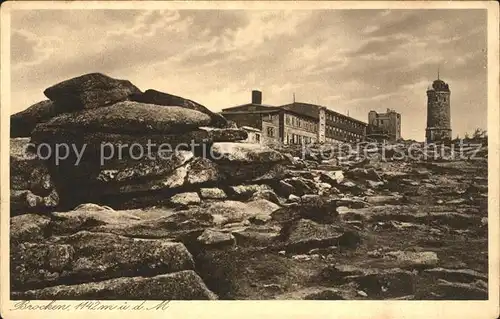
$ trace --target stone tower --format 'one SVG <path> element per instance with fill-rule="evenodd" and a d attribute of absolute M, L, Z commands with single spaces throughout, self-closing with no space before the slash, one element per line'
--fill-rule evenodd
<path fill-rule="evenodd" d="M 451 140 L 452 135 L 450 112 L 450 95 L 451 93 L 448 84 L 439 79 L 439 72 L 438 74 L 438 79 L 433 82 L 427 89 L 427 96 L 428 100 L 427 105 L 427 118 L 426 139 L 427 143 Z"/>

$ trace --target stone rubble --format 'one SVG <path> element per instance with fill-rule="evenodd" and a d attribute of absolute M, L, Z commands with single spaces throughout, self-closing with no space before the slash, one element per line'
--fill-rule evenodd
<path fill-rule="evenodd" d="M 487 299 L 487 192 L 487 145 L 483 145 L 478 160 L 411 159 L 405 143 L 349 152 L 339 146 L 325 148 L 320 145 L 309 147 L 303 155 L 300 146 L 269 146 L 241 143 L 247 136 L 245 131 L 230 126 L 224 118 L 196 102 L 156 90 L 141 91 L 130 82 L 94 73 L 64 81 L 49 88 L 44 93 L 51 101 L 43 101 L 11 117 L 11 296 L 15 299 L 229 299 L 296 299 L 319 300 L 380 299 Z M 54 156 L 41 161 L 34 153 L 25 151 L 29 143 L 54 145 L 65 142 L 78 146 L 87 145 L 79 165 L 75 165 L 76 156 L 69 156 L 56 165 Z M 168 143 L 179 148 L 175 150 L 150 149 L 156 157 L 136 159 L 126 148 L 121 158 L 110 157 L 101 165 L 101 142 L 116 146 L 135 143 L 147 147 L 148 141 L 157 144 Z M 193 140 L 199 143 L 193 150 L 182 144 Z"/>

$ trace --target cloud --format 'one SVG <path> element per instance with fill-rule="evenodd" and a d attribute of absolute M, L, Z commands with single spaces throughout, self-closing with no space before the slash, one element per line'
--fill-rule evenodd
<path fill-rule="evenodd" d="M 23 30 L 13 30 L 11 36 L 11 60 L 14 68 L 21 68 L 35 66 L 47 61 L 53 54 L 56 50 L 62 47 L 62 39 L 54 36 L 45 36 L 39 37 L 29 31 Z"/>
<path fill-rule="evenodd" d="M 102 42 L 113 41 L 115 37 L 118 38 L 127 38 L 132 39 L 146 37 L 152 37 L 158 34 L 160 31 L 164 33 L 173 32 L 183 33 L 187 31 L 191 23 L 191 19 L 187 18 L 183 20 L 180 19 L 181 17 L 178 11 L 160 10 L 157 11 L 150 10 L 146 11 L 143 11 L 138 14 L 130 25 L 114 30 L 113 29 L 106 32 Z"/>
<path fill-rule="evenodd" d="M 371 55 L 376 56 L 385 56 L 395 51 L 399 51 L 404 45 L 411 43 L 411 38 L 407 36 L 400 34 L 395 34 L 397 35 L 392 35 L 375 37 L 371 37 L 364 41 L 355 49 L 347 53 L 351 57 Z"/>
<path fill-rule="evenodd" d="M 36 38 L 25 31 L 24 33 L 17 31 L 13 31 L 11 37 L 12 46 L 11 49 L 11 58 L 12 64 L 16 65 L 16 64 L 28 61 L 33 61 L 36 57 L 36 47 L 38 43 Z"/>
<path fill-rule="evenodd" d="M 12 112 L 19 111 L 44 98 L 42 93 L 45 88 L 67 78 L 91 72 L 102 72 L 114 77 L 128 79 L 142 89 L 152 88 L 191 98 L 215 110 L 249 102 L 251 89 L 262 89 L 264 103 L 277 105 L 291 102 L 294 92 L 298 101 L 323 104 L 343 113 L 365 121 L 369 110 L 385 111 L 388 106 L 402 113 L 404 137 L 423 139 L 425 126 L 426 87 L 436 76 L 437 66 L 441 67 L 441 77 L 451 84 L 453 130 L 462 133 L 474 125 L 484 125 L 486 117 L 486 15 L 484 10 L 199 10 L 23 10 L 12 13 Z M 466 114 L 472 124 L 468 124 L 461 114 Z M 470 115 L 472 106 L 476 110 Z"/>

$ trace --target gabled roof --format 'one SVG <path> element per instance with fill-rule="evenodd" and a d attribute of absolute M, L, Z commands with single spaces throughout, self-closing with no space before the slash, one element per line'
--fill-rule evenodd
<path fill-rule="evenodd" d="M 340 117 L 346 118 L 350 120 L 361 124 L 366 126 L 368 125 L 367 123 L 349 116 L 339 113 L 328 108 L 326 108 L 326 112 L 333 114 Z"/>
<path fill-rule="evenodd" d="M 319 119 L 319 109 L 322 107 L 317 105 L 306 103 L 296 102 L 292 102 L 294 103 L 283 105 L 282 104 L 281 108 L 311 117 L 317 120 Z"/>
<path fill-rule="evenodd" d="M 367 123 L 342 114 L 334 111 L 324 106 L 314 104 L 299 102 L 292 102 L 294 103 L 287 104 L 280 106 L 276 106 L 261 104 L 256 104 L 250 103 L 231 107 L 222 109 L 221 114 L 240 114 L 263 113 L 274 113 L 279 111 L 284 110 L 297 115 L 311 118 L 315 120 L 319 120 L 319 111 L 321 108 L 325 108 L 326 112 L 333 114 L 340 117 L 346 118 L 364 125 L 367 125 Z"/>
<path fill-rule="evenodd" d="M 247 103 L 249 104 L 244 104 L 227 108 L 222 109 L 223 114 L 224 113 L 238 111 L 243 111 L 248 112 L 250 111 L 255 112 L 278 111 L 281 109 L 278 107 L 269 105 L 259 104 Z"/>
<path fill-rule="evenodd" d="M 247 131 L 257 132 L 261 132 L 261 130 L 260 129 L 248 126 L 241 126 L 241 129 L 243 129 Z"/>
<path fill-rule="evenodd" d="M 312 117 L 318 120 L 319 118 L 319 111 L 321 108 L 325 108 L 326 112 L 333 114 L 340 117 L 347 118 L 350 120 L 357 122 L 364 125 L 368 124 L 364 122 L 343 114 L 339 113 L 328 108 L 329 107 L 314 104 L 299 102 L 295 102 L 281 106 L 282 108 L 296 112 L 307 116 Z"/>

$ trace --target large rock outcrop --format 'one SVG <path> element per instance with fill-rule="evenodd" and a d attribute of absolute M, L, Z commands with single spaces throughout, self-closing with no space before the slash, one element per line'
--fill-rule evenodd
<path fill-rule="evenodd" d="M 69 110 L 91 109 L 113 104 L 127 99 L 132 95 L 142 92 L 128 80 L 117 80 L 100 73 L 92 73 L 69 79 L 54 85 L 46 89 L 43 93 L 51 100 L 58 104 L 67 106 Z"/>
<path fill-rule="evenodd" d="M 56 104 L 52 101 L 48 100 L 44 100 L 37 103 L 20 112 L 11 115 L 10 120 L 10 138 L 23 137 L 29 137 L 37 124 L 45 122 L 56 116 L 70 110 L 64 110 L 64 107 Z"/>
<path fill-rule="evenodd" d="M 64 81 L 46 89 L 44 93 L 50 100 L 41 101 L 29 107 L 25 110 L 12 115 L 11 118 L 11 137 L 29 137 L 38 124 L 46 122 L 55 117 L 63 113 L 68 113 L 89 108 L 96 108 L 113 104 L 118 102 L 127 100 L 132 94 L 139 94 L 141 91 L 131 83 L 125 80 L 118 80 L 99 73 L 90 73 Z"/>
<path fill-rule="evenodd" d="M 128 82 L 93 74 L 62 82 L 46 91 L 50 99 L 11 119 L 26 123 L 26 131 L 20 133 L 31 137 L 31 147 L 28 139 L 11 139 L 11 214 L 10 219 L 11 299 L 133 299 L 316 299 L 486 299 L 488 287 L 488 181 L 484 153 L 480 161 L 453 161 L 409 160 L 406 151 L 396 160 L 395 151 L 409 146 L 377 145 L 377 149 L 366 150 L 344 149 L 338 145 L 325 152 L 322 144 L 304 150 L 300 145 L 271 146 L 241 143 L 248 135 L 244 130 L 229 126 L 225 120 L 194 101 L 152 90 L 142 93 Z M 65 152 L 64 145 L 70 145 L 69 156 L 38 158 L 35 150 L 44 143 Z M 388 161 L 380 160 L 385 151 Z"/>
<path fill-rule="evenodd" d="M 227 120 L 222 116 L 218 114 L 212 112 L 204 106 L 194 101 L 177 96 L 162 92 L 151 89 L 147 89 L 144 93 L 139 93 L 132 96 L 131 100 L 143 103 L 153 104 L 167 106 L 181 106 L 186 108 L 195 110 L 206 114 L 210 116 L 211 120 L 210 124 L 211 126 L 223 128 L 228 126 Z"/>
<path fill-rule="evenodd" d="M 62 129 L 79 129 L 88 132 L 101 132 L 138 134 L 145 135 L 152 133 L 160 134 L 169 133 L 175 133 L 179 134 L 193 130 L 201 126 L 207 126 L 210 122 L 210 117 L 203 113 L 194 110 L 173 106 L 168 108 L 155 105 L 129 101 L 125 101 L 102 107 L 64 114 L 55 117 L 46 123 L 46 127 L 52 127 Z"/>

